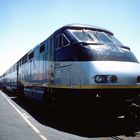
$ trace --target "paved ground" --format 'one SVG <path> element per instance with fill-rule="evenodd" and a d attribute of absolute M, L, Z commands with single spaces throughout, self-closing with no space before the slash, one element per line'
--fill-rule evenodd
<path fill-rule="evenodd" d="M 72 121 L 70 116 L 67 120 L 67 118 L 65 118 L 65 115 L 61 116 L 60 114 L 52 113 L 42 110 L 40 106 L 26 99 L 22 100 L 20 100 L 13 96 L 9 94 L 5 94 L 4 92 L 0 91 L 0 140 L 53 140 L 112 140 L 114 139 L 119 140 L 123 139 L 124 140 L 140 140 L 140 133 L 139 131 L 135 132 L 136 136 L 131 136 L 129 134 L 129 131 L 121 131 L 116 134 L 119 136 L 111 136 L 115 134 L 113 133 L 109 133 L 101 135 L 92 134 L 92 132 L 88 131 L 88 129 L 81 124 L 76 124 L 77 122 L 73 120 Z M 130 137 L 127 137 L 123 134 L 127 134 Z M 101 125 L 107 125 L 102 123 L 101 123 Z"/>

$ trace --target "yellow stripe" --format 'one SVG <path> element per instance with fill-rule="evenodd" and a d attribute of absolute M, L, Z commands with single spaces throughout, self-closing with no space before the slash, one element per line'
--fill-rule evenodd
<path fill-rule="evenodd" d="M 47 87 L 53 88 L 57 88 L 72 89 L 140 89 L 140 85 L 85 85 L 75 86 L 71 86 L 57 85 L 50 85 Z"/>

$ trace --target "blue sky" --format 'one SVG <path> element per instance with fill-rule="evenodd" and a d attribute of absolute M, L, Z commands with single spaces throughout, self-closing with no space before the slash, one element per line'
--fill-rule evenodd
<path fill-rule="evenodd" d="M 0 67 L 0 76 L 4 72 L 19 59 L 27 52 L 31 49 L 36 45 L 41 42 L 57 29 L 66 24 L 73 23 L 77 23 L 88 24 L 97 26 L 105 28 L 112 31 L 119 40 L 125 45 L 129 46 L 134 53 L 140 62 L 140 7 L 140 0 L 0 0 Z"/>

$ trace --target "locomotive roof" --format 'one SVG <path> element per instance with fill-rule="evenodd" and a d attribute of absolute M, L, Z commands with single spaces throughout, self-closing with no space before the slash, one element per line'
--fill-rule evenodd
<path fill-rule="evenodd" d="M 71 29 L 86 29 L 84 28 L 89 29 L 101 31 L 107 32 L 113 35 L 114 34 L 110 31 L 103 28 L 91 25 L 79 24 L 70 24 L 66 25 L 57 30 L 58 32 L 58 30 Z"/>

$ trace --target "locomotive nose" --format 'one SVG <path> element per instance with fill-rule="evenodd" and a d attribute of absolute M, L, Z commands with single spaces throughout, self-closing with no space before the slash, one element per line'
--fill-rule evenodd
<path fill-rule="evenodd" d="M 140 68 L 139 64 L 135 63 L 127 62 L 115 62 L 105 61 L 104 63 L 100 62 L 93 63 L 94 68 L 95 70 L 93 74 L 92 72 L 92 83 L 94 78 L 94 83 L 98 84 L 101 83 L 106 83 L 114 85 L 135 85 L 140 84 Z"/>

